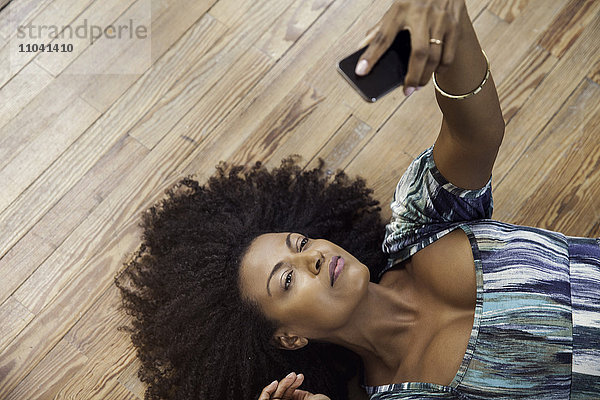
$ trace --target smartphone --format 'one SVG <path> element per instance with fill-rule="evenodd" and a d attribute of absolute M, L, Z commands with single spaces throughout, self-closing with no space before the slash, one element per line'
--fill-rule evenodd
<path fill-rule="evenodd" d="M 359 76 L 354 73 L 355 69 L 360 56 L 365 50 L 367 46 L 345 58 L 338 63 L 338 70 L 366 101 L 370 102 L 374 102 L 381 97 L 404 83 L 404 79 L 406 75 L 411 48 L 410 41 L 410 35 L 408 30 L 401 30 L 396 36 L 392 44 L 366 76 Z"/>

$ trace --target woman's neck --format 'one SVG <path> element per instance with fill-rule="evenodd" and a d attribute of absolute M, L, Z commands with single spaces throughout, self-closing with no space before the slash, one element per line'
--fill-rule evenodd
<path fill-rule="evenodd" d="M 330 341 L 343 346 L 357 353 L 362 359 L 368 372 L 370 366 L 396 371 L 403 360 L 403 356 L 413 345 L 414 329 L 420 319 L 421 311 L 418 293 L 409 272 L 405 268 L 386 273 L 385 279 L 379 284 L 370 283 L 366 295 L 360 303 L 351 321 L 334 336 Z"/>

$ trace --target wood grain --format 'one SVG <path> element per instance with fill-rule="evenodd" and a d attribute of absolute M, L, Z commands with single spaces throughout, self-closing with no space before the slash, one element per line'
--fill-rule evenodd
<path fill-rule="evenodd" d="M 4 126 L 26 105 L 48 85 L 54 78 L 47 72 L 34 63 L 30 63 L 16 76 L 0 90 L 0 130 Z"/>
<path fill-rule="evenodd" d="M 109 54 L 115 50 L 102 46 L 98 46 L 101 41 L 115 44 L 119 39 L 111 40 L 106 40 L 104 36 L 92 44 L 90 37 L 80 37 L 76 35 L 71 35 L 68 30 L 64 30 L 59 38 L 50 41 L 50 44 L 57 43 L 68 43 L 73 45 L 73 52 L 64 53 L 59 57 L 53 53 L 42 53 L 35 57 L 34 63 L 40 66 L 50 73 L 54 76 L 58 75 L 71 63 L 85 52 Z M 83 26 L 87 23 L 102 27 L 117 26 L 125 21 L 122 17 L 120 22 L 117 18 L 132 6 L 135 0 L 107 0 L 103 2 L 94 2 L 72 21 L 68 24 L 73 27 Z M 90 69 L 82 70 L 81 73 L 89 73 L 96 70 L 96 66 L 86 66 Z M 146 8 L 150 7 L 150 2 L 139 2 Z M 136 21 L 136 25 L 140 24 L 144 20 L 148 20 L 148 18 L 143 18 Z M 132 16 L 128 14 L 125 14 L 126 19 Z M 101 58 L 95 57 L 96 61 Z"/>
<path fill-rule="evenodd" d="M 67 0 L 54 0 L 50 1 L 42 1 L 41 5 L 28 3 L 34 3 L 27 0 L 29 13 L 22 20 L 23 22 L 18 24 L 25 26 L 25 34 L 23 38 L 16 37 L 17 27 L 12 21 L 1 27 L 0 27 L 10 38 L 8 43 L 11 69 L 9 75 L 0 75 L 0 86 L 4 85 L 13 76 L 36 57 L 40 53 L 34 52 L 22 52 L 18 51 L 18 45 L 25 45 L 40 44 L 40 41 L 47 42 L 50 29 L 47 27 L 54 26 L 61 28 L 72 21 L 92 3 L 92 0 L 83 0 L 75 2 Z M 23 10 L 19 9 L 19 13 L 23 12 L 27 13 Z M 22 14 L 18 14 L 20 19 Z"/>
<path fill-rule="evenodd" d="M 151 48 L 139 47 L 134 41 L 124 42 L 122 48 L 114 49 L 109 40 L 99 41 L 97 45 L 105 45 L 108 49 L 105 53 L 99 46 L 95 52 L 86 52 L 89 58 L 78 57 L 74 63 L 70 65 L 67 73 L 71 73 L 71 68 L 76 71 L 79 67 L 85 72 L 85 66 L 100 58 L 106 67 L 103 73 L 93 76 L 81 93 L 81 97 L 100 111 L 104 111 L 117 99 L 135 82 L 139 79 L 143 72 L 148 71 L 154 62 L 165 54 L 165 53 L 197 20 L 201 18 L 216 0 L 191 1 L 187 0 L 160 1 L 161 7 L 158 13 L 152 8 L 151 41 L 144 41 L 145 45 L 151 44 Z M 129 60 L 130 73 L 123 73 L 122 59 Z M 138 12 L 143 19 L 148 12 L 147 4 L 143 4 Z M 127 22 L 127 17 L 121 17 L 123 23 Z M 107 52 L 111 57 L 106 57 Z"/>
<path fill-rule="evenodd" d="M 555 18 L 549 29 L 545 31 L 545 34 L 539 39 L 539 45 L 545 48 L 557 57 L 561 58 L 565 53 L 575 42 L 581 35 L 583 31 L 589 24 L 598 19 L 600 8 L 600 2 L 592 0 L 570 0 L 569 2 Z"/>
<path fill-rule="evenodd" d="M 35 399 L 54 399 L 58 393 L 77 371 L 80 371 L 90 360 L 73 346 L 66 342 L 62 341 L 56 345 L 32 372 L 19 383 L 12 392 L 6 395 L 3 399 L 10 400 Z"/>
<path fill-rule="evenodd" d="M 0 231 L 0 257 L 10 249 L 41 217 L 54 204 L 122 137 L 123 132 L 127 132 L 147 110 L 168 88 L 168 83 L 176 81 L 178 77 L 177 70 L 180 60 L 186 56 L 186 52 L 179 52 L 179 46 L 173 46 L 163 58 L 157 61 L 152 69 L 139 80 L 117 101 L 89 129 L 77 142 L 61 155 L 60 161 L 56 162 L 22 193 L 16 201 L 0 214 L 0 225 L 7 229 Z M 22 111 L 17 118 L 10 122 L 5 137 L 9 144 L 6 148 L 18 149 L 26 144 L 31 132 L 42 131 L 46 118 L 55 119 L 69 103 L 64 101 L 77 94 L 87 85 L 89 77 L 85 75 L 69 75 L 61 74 Z M 27 117 L 38 110 L 46 117 L 38 118 Z M 22 213 L 17 210 L 24 208 L 32 211 L 28 213 Z M 48 97 L 60 101 L 47 102 Z M 0 153 L 6 147 L 0 145 Z"/>
<path fill-rule="evenodd" d="M 137 138 L 149 148 L 153 148 L 160 139 L 171 130 L 176 123 L 204 96 L 215 95 L 213 87 L 218 83 L 233 65 L 237 65 L 236 72 L 240 73 L 239 68 L 246 68 L 256 71 L 251 64 L 256 61 L 260 65 L 269 57 L 265 55 L 261 56 L 252 51 L 248 50 L 261 34 L 263 30 L 257 30 L 255 26 L 267 26 L 267 22 L 277 18 L 284 9 L 284 3 L 279 3 L 281 7 L 266 7 L 264 3 L 257 2 L 248 12 L 246 18 L 238 24 L 233 24 L 229 30 L 214 37 L 220 40 L 208 51 L 202 51 L 203 56 L 197 60 L 188 61 L 193 67 L 181 74 L 180 78 L 169 90 L 146 114 L 131 131 L 130 135 Z M 245 25 L 243 21 L 252 21 L 255 25 Z M 247 51 L 245 57 L 239 58 Z"/>
<path fill-rule="evenodd" d="M 226 159 L 254 132 L 265 133 L 259 128 L 262 124 L 269 125 L 263 119 L 285 98 L 290 96 L 289 89 L 297 86 L 306 75 L 306 71 L 337 41 L 336 37 L 344 33 L 355 19 L 366 8 L 368 1 L 349 1 L 334 2 L 311 27 L 310 31 L 300 37 L 298 41 L 286 54 L 257 84 L 251 91 L 207 138 L 178 170 L 181 176 L 196 173 L 200 181 L 211 174 L 220 159 Z M 193 109 L 174 129 L 181 129 L 199 118 L 196 113 Z"/>
<path fill-rule="evenodd" d="M 61 274 L 62 264 L 52 264 L 52 260 L 61 259 L 61 249 L 58 254 L 54 252 L 72 232 L 103 200 L 148 153 L 147 149 L 130 137 L 125 136 L 116 143 L 70 191 L 66 193 L 10 251 L 5 258 L 0 259 L 0 274 L 8 277 L 0 287 L 0 300 L 17 290 L 24 299 L 32 296 L 32 300 L 25 300 L 30 303 L 42 300 L 47 290 L 51 290 L 53 283 Z M 29 292 L 25 287 L 36 287 L 41 290 Z M 36 272 L 36 270 L 45 262 L 45 267 Z M 74 209 L 72 204 L 82 204 Z"/>
<path fill-rule="evenodd" d="M 587 26 L 578 39 L 570 48 L 532 94 L 529 100 L 507 126 L 507 133 L 503 142 L 501 151 L 498 156 L 494 173 L 499 182 L 496 186 L 503 184 L 502 179 L 518 159 L 522 156 L 529 145 L 546 124 L 554 115 L 565 101 L 578 85 L 579 81 L 563 79 L 565 75 L 572 75 L 585 76 L 588 72 L 590 67 L 597 58 L 600 47 L 600 42 L 594 39 L 600 34 L 600 15 L 594 22 Z M 527 135 L 518 133 L 527 131 Z"/>
<path fill-rule="evenodd" d="M 552 55 L 540 46 L 536 46 L 526 55 L 521 64 L 517 66 L 499 87 L 498 92 L 502 107 L 504 120 L 508 124 L 515 115 L 527 101 L 535 90 L 550 72 L 557 62 L 557 58 Z"/>
<path fill-rule="evenodd" d="M 16 299 L 12 295 L 0 305 L 0 320 L 2 323 L 0 326 L 0 352 L 8 345 L 10 341 L 14 339 L 25 326 L 34 318 L 34 314 L 32 313 Z"/>
<path fill-rule="evenodd" d="M 591 69 L 589 74 L 588 75 L 589 78 L 595 82 L 595 83 L 600 84 L 600 56 L 598 60 L 596 63 Z"/>
<path fill-rule="evenodd" d="M 7 39 L 15 33 L 17 26 L 22 25 L 27 25 L 32 18 L 46 8 L 46 7 L 55 0 L 24 0 L 20 1 L 12 1 L 4 8 L 0 14 L 0 34 L 3 38 Z"/>
<path fill-rule="evenodd" d="M 514 21 L 516 17 L 520 14 L 523 9 L 528 4 L 529 0 L 492 0 L 488 6 L 488 10 L 504 20 L 509 23 Z"/>
<path fill-rule="evenodd" d="M 568 235 L 583 236 L 589 232 L 600 217 L 600 201 L 598 185 L 591 183 L 600 180 L 600 102 L 600 87 L 589 81 L 584 79 L 546 126 L 527 148 L 526 153 L 514 166 L 501 184 L 495 188 L 495 202 L 500 212 L 497 218 L 518 223 L 562 232 Z M 545 210 L 541 214 L 538 210 Z"/>
<path fill-rule="evenodd" d="M 37 136 L 12 158 L 9 163 L 0 169 L 0 182 L 4 182 L 2 194 L 0 198 L 0 211 L 5 210 L 18 196 L 26 188 L 45 170 L 69 147 L 78 139 L 82 132 L 86 130 L 99 116 L 99 112 L 79 97 L 75 97 L 69 106 L 65 108 L 61 114 L 61 118 L 57 118 L 44 127 L 44 134 Z"/>

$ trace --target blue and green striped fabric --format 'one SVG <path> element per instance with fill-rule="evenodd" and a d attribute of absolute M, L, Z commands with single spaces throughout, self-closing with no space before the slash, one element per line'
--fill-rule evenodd
<path fill-rule="evenodd" d="M 570 237 L 547 230 L 503 223 L 491 219 L 493 204 L 490 182 L 480 190 L 463 190 L 449 183 L 436 168 L 430 147 L 414 160 L 398 183 L 391 206 L 394 215 L 386 228 L 383 250 L 390 254 L 388 266 L 383 272 L 455 229 L 463 229 L 471 243 L 477 278 L 477 297 L 474 322 L 466 353 L 457 374 L 449 386 L 420 382 L 401 382 L 378 386 L 364 386 L 372 400 L 400 399 L 600 399 L 600 240 Z"/>

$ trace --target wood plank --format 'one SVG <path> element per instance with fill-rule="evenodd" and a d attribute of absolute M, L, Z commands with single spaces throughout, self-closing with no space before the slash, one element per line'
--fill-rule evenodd
<path fill-rule="evenodd" d="M 4 256 L 0 258 L 0 271 L 3 278 L 0 287 L 0 301 L 6 300 L 22 282 L 26 280 L 27 278 L 44 259 L 55 250 L 55 246 L 53 246 L 47 241 L 35 235 L 36 234 L 32 232 L 27 234 L 26 238 L 27 240 L 19 242 L 7 252 Z M 7 340 L 12 340 L 12 338 L 7 338 Z"/>
<path fill-rule="evenodd" d="M 565 54 L 532 94 L 529 100 L 507 126 L 506 134 L 496 162 L 494 173 L 497 187 L 502 184 L 502 180 L 519 158 L 523 156 L 527 148 L 539 133 L 546 122 L 550 120 L 569 96 L 577 88 L 577 81 L 573 79 L 564 79 L 565 76 L 577 76 L 582 77 L 586 76 L 595 61 L 600 50 L 600 42 L 594 39 L 600 35 L 600 14 L 593 23 L 588 25 L 576 42 Z M 518 134 L 519 132 L 527 132 L 527 134 Z"/>
<path fill-rule="evenodd" d="M 31 101 L 22 108 L 15 117 L 9 120 L 7 124 L 1 127 L 2 134 L 0 138 L 0 168 L 4 167 L 30 143 L 37 136 L 42 134 L 49 124 L 56 123 L 58 118 L 64 113 L 76 96 L 78 86 L 82 81 L 83 76 L 71 77 L 62 76 L 50 81 L 48 85 Z M 56 101 L 48 101 L 49 97 Z M 32 118 L 33 114 L 37 118 Z"/>
<path fill-rule="evenodd" d="M 540 227 L 561 232 L 568 235 L 585 236 L 600 218 L 600 141 L 597 136 L 600 129 L 600 87 L 585 78 L 569 97 L 555 116 L 526 149 L 526 155 L 518 160 L 499 186 L 495 188 L 494 196 L 497 212 L 496 218 L 520 224 Z"/>
<path fill-rule="evenodd" d="M 39 54 L 35 52 L 18 52 L 19 45 L 25 45 L 39 44 L 41 41 L 45 43 L 50 40 L 48 36 L 50 30 L 43 27 L 55 26 L 61 27 L 70 23 L 78 15 L 90 5 L 93 0 L 83 0 L 75 2 L 68 0 L 54 0 L 50 3 L 31 18 L 27 18 L 27 27 L 31 26 L 32 34 L 29 36 L 29 28 L 27 28 L 25 37 L 19 38 L 16 34 L 16 27 L 9 25 L 11 39 L 9 40 L 10 74 L 0 76 L 0 86 L 4 85 L 13 76 Z"/>
<path fill-rule="evenodd" d="M 120 309 L 121 301 L 119 290 L 115 285 L 111 285 L 100 297 L 96 302 L 86 313 L 69 331 L 63 339 L 75 347 L 90 359 L 102 358 L 105 362 L 110 363 L 118 360 L 131 344 L 128 333 L 117 329 L 122 326 L 130 325 L 130 316 Z"/>
<path fill-rule="evenodd" d="M 403 104 L 360 151 L 353 159 L 347 160 L 348 164 L 345 170 L 349 175 L 361 175 L 369 182 L 369 186 L 374 189 L 374 196 L 383 204 L 382 211 L 383 218 L 388 219 L 392 215 L 387 205 L 391 201 L 395 186 L 405 170 L 413 159 L 423 150 L 433 144 L 438 133 L 442 115 L 437 106 L 433 89 L 429 87 L 410 96 Z"/>
<path fill-rule="evenodd" d="M 45 118 L 54 119 L 74 100 L 70 97 L 78 94 L 100 111 L 105 111 L 103 101 L 119 97 L 139 75 L 129 75 L 110 74 L 112 66 L 111 59 L 106 54 L 113 55 L 116 50 L 104 47 L 112 45 L 109 40 L 97 42 L 93 47 L 94 51 L 86 51 L 71 64 L 64 72 L 47 90 L 55 92 L 51 94 L 44 91 L 38 96 L 39 100 L 33 101 L 22 111 L 19 119 L 6 126 L 11 138 L 4 138 L 4 142 L 0 148 L 0 168 L 9 161 L 7 154 L 13 156 L 20 151 L 20 147 L 41 131 L 47 122 Z M 176 28 L 163 25 L 153 26 L 153 53 L 157 57 L 163 54 L 170 45 L 167 40 L 159 40 L 162 36 L 175 37 L 188 28 L 184 20 L 171 21 Z M 140 0 L 122 18 L 142 19 L 147 11 L 148 5 L 145 0 Z M 201 13 L 211 4 L 204 2 L 194 2 L 197 6 L 191 9 L 185 9 L 186 19 L 195 16 L 194 12 Z M 180 3 L 180 7 L 169 7 L 169 15 L 182 8 L 181 4 L 188 0 L 170 0 L 169 4 Z M 132 55 L 127 55 L 123 58 L 144 63 L 143 57 L 136 58 Z M 95 65 L 93 70 L 104 73 L 100 75 L 85 74 L 90 69 L 91 64 Z M 158 15 L 153 15 L 153 21 L 164 20 L 164 16 Z M 55 100 L 48 105 L 46 98 L 51 98 Z M 29 116 L 35 114 L 39 117 L 33 120 Z M 95 49 L 106 50 L 99 52 Z M 29 125 L 24 128 L 21 124 Z M 144 50 L 140 50 L 143 56 Z M 6 145 L 7 140 L 10 145 Z M 124 49 L 129 48 L 131 44 Z"/>
<path fill-rule="evenodd" d="M 61 252 L 55 252 L 22 284 L 14 295 L 35 312 L 44 308 L 62 289 L 73 276 L 79 272 L 81 265 L 77 262 L 71 263 L 63 259 L 64 255 L 68 258 L 75 249 L 69 249 L 65 255 Z M 226 111 L 234 106 L 236 102 L 235 92 L 243 93 L 251 88 L 253 82 L 267 70 L 272 63 L 271 59 L 263 53 L 255 49 L 249 52 L 250 56 L 243 59 L 244 63 L 236 65 L 236 69 L 221 82 L 225 83 L 223 96 L 217 94 L 216 98 L 223 99 L 227 102 L 219 106 L 214 104 L 214 98 L 210 98 L 206 105 L 206 114 L 215 119 L 219 119 L 219 113 L 214 113 L 215 109 Z M 172 159 L 182 161 L 185 154 L 177 143 L 183 140 L 178 134 L 171 140 L 166 142 L 165 147 L 156 147 L 167 154 L 174 153 L 179 149 L 181 153 Z M 96 230 L 102 228 L 94 224 L 89 231 L 84 232 L 77 240 L 88 238 L 97 235 Z M 153 166 L 147 164 L 146 159 L 138 161 L 138 171 L 143 164 L 147 166 L 146 171 L 150 171 Z M 190 146 L 194 146 L 194 142 L 199 139 L 200 131 L 194 135 L 189 133 L 191 141 Z M 128 201 L 126 197 L 112 204 L 121 204 Z M 78 246 L 87 246 L 81 242 Z M 111 195 L 105 200 L 110 201 Z M 123 178 L 129 180 L 132 176 Z M 225 92 L 230 95 L 225 97 Z M 238 87 L 234 86 L 237 81 Z"/>
<path fill-rule="evenodd" d="M 262 122 L 289 93 L 289 88 L 295 87 L 308 76 L 307 72 L 324 54 L 352 24 L 360 14 L 371 4 L 367 1 L 350 1 L 334 2 L 316 22 L 260 81 L 224 121 L 194 152 L 186 163 L 177 169 L 180 175 L 197 173 L 200 180 L 212 174 L 214 166 L 220 159 L 229 159 L 239 146 L 266 122 Z M 183 127 L 197 120 L 195 111 L 191 110 L 178 125 Z M 390 1 L 380 1 L 388 7 Z M 358 34 L 364 34 L 364 30 Z"/>
<path fill-rule="evenodd" d="M 94 2 L 69 24 L 73 28 L 84 26 L 84 24 L 91 24 L 102 27 L 107 27 L 111 25 L 117 26 L 120 22 L 116 19 L 133 4 L 136 0 L 107 0 L 102 2 Z M 34 62 L 48 71 L 54 76 L 58 75 L 70 64 L 85 51 L 89 49 L 91 45 L 91 38 L 72 35 L 72 37 L 67 30 L 62 32 L 62 36 L 49 42 L 52 43 L 68 43 L 73 45 L 73 51 L 64 53 L 58 55 L 54 53 L 41 53 L 35 58 Z M 150 1 L 146 1 L 141 3 L 147 10 L 148 16 L 144 15 L 141 19 L 134 19 L 135 27 L 147 22 L 148 26 L 151 21 L 148 17 L 152 11 Z M 110 55 L 113 51 L 105 47 L 99 48 L 100 41 L 110 42 L 114 47 L 115 43 L 121 41 L 117 38 L 111 41 L 104 38 L 94 41 L 95 46 L 93 52 L 103 52 Z M 96 69 L 96 65 L 88 65 L 88 69 L 84 71 L 91 75 Z"/>
<path fill-rule="evenodd" d="M 223 35 L 221 40 L 201 57 L 193 68 L 190 68 L 146 114 L 132 129 L 129 134 L 142 142 L 149 148 L 153 148 L 160 139 L 166 135 L 181 118 L 205 96 L 213 96 L 216 85 L 224 85 L 219 81 L 226 76 L 231 65 L 239 61 L 244 64 L 248 61 L 239 59 L 260 36 L 263 31 L 256 26 L 267 27 L 285 10 L 285 3 L 279 3 L 280 7 L 267 6 L 265 2 L 256 2 L 239 24 L 235 25 Z M 246 57 L 258 57 L 253 49 Z"/>
<path fill-rule="evenodd" d="M 65 109 L 60 118 L 56 119 L 46 127 L 43 135 L 38 136 L 13 158 L 4 168 L 0 169 L 0 182 L 3 182 L 3 189 L 0 198 L 0 211 L 6 209 L 20 194 L 26 188 L 75 141 L 99 116 L 99 112 L 76 96 L 70 106 Z"/>
<path fill-rule="evenodd" d="M 69 399 L 78 398 L 87 399 L 128 400 L 135 400 L 138 398 L 118 382 L 117 378 L 127 365 L 128 366 L 135 357 L 135 352 L 130 349 L 124 354 L 114 363 L 109 363 L 99 359 L 87 361 L 88 363 L 71 375 L 70 379 L 60 390 L 56 395 L 55 399 Z"/>
<path fill-rule="evenodd" d="M 48 85 L 54 78 L 47 72 L 34 63 L 30 63 L 17 75 L 0 89 L 0 127 L 6 125 L 8 121 L 20 112 L 22 108 L 26 105 Z"/>
<path fill-rule="evenodd" d="M 81 320 L 76 323 L 63 339 L 74 346 L 91 360 L 101 360 L 106 366 L 124 363 L 118 373 L 109 368 L 105 369 L 105 374 L 99 381 L 116 380 L 125 388 L 137 397 L 144 398 L 145 385 L 137 377 L 137 369 L 131 369 L 139 366 L 139 360 L 136 356 L 123 361 L 121 359 L 123 354 L 135 352 L 128 333 L 117 329 L 122 326 L 130 324 L 130 317 L 120 307 L 122 301 L 117 286 L 111 285 Z"/>
<path fill-rule="evenodd" d="M 11 0 L 0 0 L 0 13 L 2 12 Z M 0 36 L 1 37 L 2 37 L 1 33 Z"/>
<path fill-rule="evenodd" d="M 97 248 L 97 242 L 90 244 L 92 256 L 83 261 L 82 272 L 70 285 L 60 292 L 59 296 L 34 318 L 30 323 L 9 345 L 0 356 L 0 374 L 3 378 L 0 382 L 0 398 L 7 396 L 48 353 L 60 340 L 79 318 L 83 314 L 92 306 L 95 301 L 112 283 L 112 279 L 124 254 L 133 251 L 139 244 L 138 221 L 136 217 L 128 223 L 126 228 L 118 231 L 110 230 L 104 233 L 105 239 L 111 241 Z M 100 216 L 106 226 L 113 225 L 105 222 L 111 220 L 108 214 L 111 210 L 104 206 L 104 214 Z M 121 360 L 121 365 L 128 365 L 127 360 L 136 355 L 132 354 Z M 92 215 L 89 219 L 96 220 L 99 215 Z M 80 229 L 70 236 L 77 237 Z"/>
<path fill-rule="evenodd" d="M 88 363 L 88 358 L 71 345 L 65 341 L 61 341 L 55 346 L 44 360 L 24 379 L 16 386 L 14 390 L 2 399 L 9 400 L 34 399 L 53 399 L 64 385 L 70 380 L 73 375 Z"/>
<path fill-rule="evenodd" d="M 204 0 L 200 1 L 186 0 L 176 0 L 176 2 L 166 9 L 164 13 L 152 21 L 152 34 L 150 58 L 146 59 L 148 55 L 145 51 L 141 51 L 134 45 L 124 50 L 114 58 L 115 62 L 111 65 L 116 65 L 120 59 L 128 59 L 136 54 L 141 54 L 136 60 L 141 64 L 135 67 L 137 71 L 147 70 L 146 66 L 148 61 L 151 65 L 159 58 L 177 41 L 184 35 L 194 23 L 201 19 L 216 0 Z M 125 74 L 109 69 L 106 74 L 97 76 L 97 79 L 91 80 L 89 85 L 84 90 L 82 97 L 99 110 L 105 110 L 118 98 L 136 81 L 140 78 L 139 73 L 131 74 Z"/>
<path fill-rule="evenodd" d="M 490 58 L 492 71 L 497 84 L 501 84 L 504 80 L 522 61 L 536 44 L 537 40 L 535 33 L 545 31 L 553 22 L 554 18 L 557 14 L 561 4 L 566 4 L 567 0 L 555 0 L 551 2 L 540 0 L 530 0 L 511 24 L 498 18 L 488 10 L 485 10 L 475 22 L 475 26 L 481 45 Z"/>
<path fill-rule="evenodd" d="M 45 9 L 53 0 L 20 0 L 18 1 L 13 1 L 4 8 L 0 14 L 0 34 L 3 38 L 7 39 L 14 35 L 19 25 L 27 25 L 31 19 Z"/>
<path fill-rule="evenodd" d="M 591 80 L 598 84 L 600 84 L 600 57 L 592 69 L 591 69 L 588 75 L 588 76 Z"/>
<path fill-rule="evenodd" d="M 0 301 L 4 300 L 28 279 L 34 272 L 60 245 L 65 239 L 121 181 L 148 153 L 147 149 L 134 139 L 124 136 L 55 204 L 27 233 L 0 261 L 0 276 L 4 276 L 3 283 L 0 287 Z M 23 288 L 24 294 L 28 291 Z"/>
<path fill-rule="evenodd" d="M 118 379 L 119 382 L 127 389 L 135 395 L 140 400 L 144 399 L 144 394 L 146 389 L 146 385 L 138 379 L 138 372 L 141 365 L 141 361 L 137 357 L 123 370 Z"/>
<path fill-rule="evenodd" d="M 209 9 L 209 14 L 222 24 L 230 28 L 238 25 L 240 21 L 248 11 L 256 2 L 249 0 L 219 0 Z"/>
<path fill-rule="evenodd" d="M 331 4 L 333 0 L 318 0 L 316 1 L 295 1 L 285 12 L 281 17 L 274 21 L 272 25 L 258 40 L 255 45 L 275 60 L 279 60 L 283 55 L 310 27 L 327 9 Z"/>
<path fill-rule="evenodd" d="M 521 12 L 526 6 L 529 0 L 492 0 L 488 6 L 488 10 L 500 18 L 509 23 L 514 21 L 514 20 Z"/>
<path fill-rule="evenodd" d="M 373 128 L 352 114 L 337 131 L 332 135 L 330 139 L 318 152 L 308 164 L 306 168 L 310 169 L 315 168 L 319 165 L 319 158 L 323 160 L 327 175 L 333 175 L 339 169 L 343 170 L 348 164 L 368 142 L 372 135 Z"/>
<path fill-rule="evenodd" d="M 569 2 L 556 17 L 539 41 L 539 45 L 548 50 L 557 57 L 561 58 L 565 53 L 575 42 L 581 35 L 584 29 L 598 17 L 600 9 L 600 2 L 592 0 L 570 0 Z"/>
<path fill-rule="evenodd" d="M 591 237 L 600 238 L 600 220 L 597 222 L 596 222 L 590 231 L 589 231 L 584 235 L 587 237 Z"/>
<path fill-rule="evenodd" d="M 498 95 L 500 99 L 504 119 L 507 125 L 516 114 L 527 101 L 535 90 L 547 76 L 557 63 L 558 59 L 540 46 L 535 46 L 525 57 L 520 64 L 516 67 L 498 88 Z"/>
<path fill-rule="evenodd" d="M 481 12 L 488 7 L 491 0 L 466 0 L 465 2 L 468 14 L 473 19 L 480 15 Z"/>
<path fill-rule="evenodd" d="M 32 313 L 16 299 L 11 296 L 0 305 L 0 321 L 3 321 L 0 325 L 0 352 L 5 348 L 16 335 L 34 318 L 34 314 Z"/>
<path fill-rule="evenodd" d="M 121 137 L 123 132 L 127 132 L 146 111 L 169 87 L 179 77 L 178 68 L 186 68 L 184 60 L 188 57 L 194 58 L 194 47 L 190 47 L 191 52 L 180 51 L 187 41 L 198 43 L 205 39 L 210 42 L 212 33 L 208 27 L 215 25 L 209 21 L 207 29 L 201 31 L 189 30 L 184 37 L 139 80 L 88 130 L 85 135 L 62 155 L 60 161 L 44 172 L 40 178 L 27 188 L 12 205 L 0 214 L 0 224 L 7 229 L 0 231 L 0 257 L 18 241 L 31 227 L 43 215 L 103 156 Z M 69 75 L 61 74 L 53 83 L 25 108 L 58 115 L 66 105 L 62 101 L 48 102 L 47 98 L 62 99 L 76 94 L 82 85 L 80 79 L 88 79 L 82 75 Z M 9 123 L 15 126 L 29 122 L 36 126 L 23 131 L 26 133 L 43 129 L 41 120 L 26 118 L 26 113 L 22 112 L 18 117 L 21 121 Z M 21 136 L 27 137 L 27 134 L 11 136 L 10 141 L 22 140 Z M 27 213 L 21 213 L 21 209 L 31 210 Z M 0 152 L 5 148 L 0 144 Z M 20 131 L 14 130 L 15 134 Z"/>
<path fill-rule="evenodd" d="M 10 52 L 11 48 L 9 44 L 8 39 L 4 39 L 0 36 L 0 83 L 0 88 L 4 86 L 16 72 L 12 70 L 11 65 L 11 59 Z"/>
<path fill-rule="evenodd" d="M 350 111 L 347 107 L 331 98 L 325 96 L 323 92 L 318 91 L 304 82 L 300 82 L 290 93 L 262 122 L 257 131 L 240 145 L 237 151 L 227 158 L 232 163 L 249 165 L 259 160 L 267 164 L 272 160 L 272 164 L 278 165 L 281 159 L 292 153 L 298 154 L 306 159 L 308 155 L 313 154 L 325 143 L 330 134 L 336 130 L 350 116 Z M 319 135 L 309 136 L 305 132 L 319 131 Z"/>

